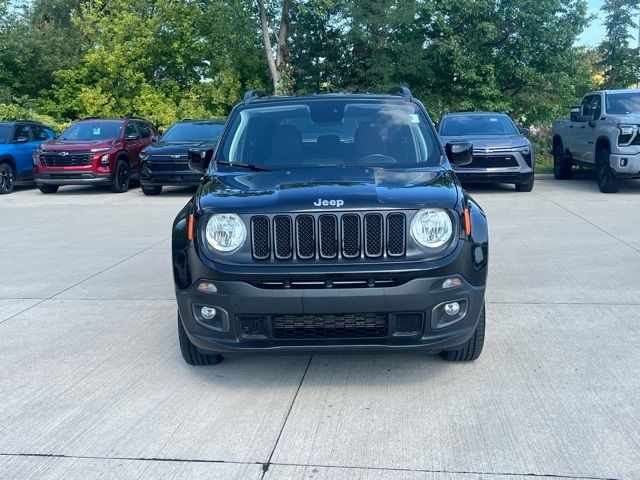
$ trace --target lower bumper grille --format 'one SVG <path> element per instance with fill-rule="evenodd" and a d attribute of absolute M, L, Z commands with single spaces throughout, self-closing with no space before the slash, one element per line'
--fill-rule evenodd
<path fill-rule="evenodd" d="M 385 337 L 388 333 L 388 315 L 379 313 L 361 313 L 363 314 L 295 315 L 281 315 L 272 317 L 272 334 L 274 338 L 342 338 Z"/>
<path fill-rule="evenodd" d="M 461 170 L 465 168 L 497 168 L 518 167 L 518 163 L 515 157 L 511 155 L 499 156 L 498 155 L 486 156 L 474 154 L 471 164 L 463 166 Z"/>

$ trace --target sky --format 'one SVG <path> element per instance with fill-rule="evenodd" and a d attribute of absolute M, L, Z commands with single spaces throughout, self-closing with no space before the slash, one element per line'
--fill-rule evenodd
<path fill-rule="evenodd" d="M 595 46 L 601 42 L 605 34 L 605 31 L 603 23 L 604 19 L 604 15 L 600 11 L 604 0 L 587 0 L 589 8 L 589 13 L 597 16 L 585 30 L 579 38 L 577 43 L 580 45 L 591 46 Z M 633 37 L 637 43 L 638 34 L 637 30 L 632 33 Z M 635 41 L 631 44 L 635 46 Z"/>

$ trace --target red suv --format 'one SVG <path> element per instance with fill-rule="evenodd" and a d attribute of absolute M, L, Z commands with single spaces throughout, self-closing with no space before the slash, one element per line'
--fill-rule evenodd
<path fill-rule="evenodd" d="M 128 117 L 120 119 L 100 119 L 96 118 L 84 119 L 73 124 L 57 138 L 42 144 L 34 154 L 34 178 L 38 187 L 42 193 L 55 193 L 61 185 L 110 185 L 113 192 L 119 193 L 128 191 L 131 180 L 139 179 L 139 154 L 142 149 L 156 140 L 158 136 L 156 128 L 146 119 L 134 117 Z"/>

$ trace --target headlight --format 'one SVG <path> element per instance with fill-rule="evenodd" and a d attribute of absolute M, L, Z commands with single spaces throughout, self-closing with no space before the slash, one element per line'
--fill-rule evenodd
<path fill-rule="evenodd" d="M 633 136 L 635 130 L 633 125 L 618 125 L 620 132 L 618 139 L 618 144 L 626 144 L 630 142 Z"/>
<path fill-rule="evenodd" d="M 207 241 L 212 248 L 219 251 L 226 252 L 233 251 L 242 245 L 246 237 L 246 228 L 243 222 L 237 214 L 214 214 L 209 220 L 206 227 L 206 237 Z"/>
<path fill-rule="evenodd" d="M 423 246 L 430 248 L 437 248 L 447 243 L 453 234 L 453 228 L 451 220 L 448 214 L 443 209 L 422 209 L 412 219 L 410 230 L 414 240 Z"/>
<path fill-rule="evenodd" d="M 143 151 L 139 154 L 140 161 L 141 160 L 143 161 L 146 160 L 150 157 L 150 153 Z"/>

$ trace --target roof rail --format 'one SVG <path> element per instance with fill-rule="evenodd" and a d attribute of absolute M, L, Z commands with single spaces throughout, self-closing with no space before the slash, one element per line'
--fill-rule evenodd
<path fill-rule="evenodd" d="M 389 94 L 394 95 L 398 95 L 404 97 L 407 101 L 411 101 L 412 97 L 413 99 L 410 89 L 406 86 L 399 86 L 391 88 L 388 92 Z"/>
<path fill-rule="evenodd" d="M 264 91 L 258 90 L 250 90 L 245 93 L 243 101 L 246 106 L 249 103 L 254 99 L 256 99 L 262 97 L 266 97 L 267 95 Z"/>

